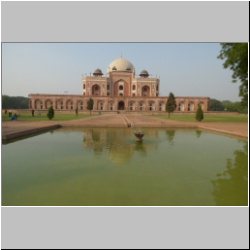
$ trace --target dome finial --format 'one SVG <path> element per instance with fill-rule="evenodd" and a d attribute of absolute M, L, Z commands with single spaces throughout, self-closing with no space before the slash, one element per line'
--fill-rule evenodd
<path fill-rule="evenodd" d="M 122 51 L 121 53 L 121 59 L 122 57 Z"/>

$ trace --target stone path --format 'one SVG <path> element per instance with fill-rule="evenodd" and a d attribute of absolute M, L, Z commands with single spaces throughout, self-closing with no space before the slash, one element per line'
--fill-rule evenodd
<path fill-rule="evenodd" d="M 40 121 L 36 122 L 14 121 L 2 122 L 2 139 L 7 139 L 38 132 L 44 130 L 51 129 L 59 127 L 122 127 L 174 127 L 199 128 L 208 129 L 213 131 L 227 133 L 244 137 L 248 137 L 248 123 L 205 123 L 203 122 L 199 123 L 171 121 L 163 119 L 139 115 L 111 114 L 107 115 L 103 115 L 86 118 L 82 119 L 67 121 Z"/>
<path fill-rule="evenodd" d="M 127 127 L 127 123 L 125 121 L 122 114 L 107 114 L 105 115 L 94 116 L 92 117 L 75 120 L 58 122 L 63 126 L 71 126 L 90 127 Z"/>
<path fill-rule="evenodd" d="M 149 116 L 135 115 L 124 115 L 131 125 L 131 127 L 184 127 L 197 128 L 199 124 L 195 123 L 189 123 L 174 121 L 171 120 L 171 121 L 164 119 L 148 117 Z"/>

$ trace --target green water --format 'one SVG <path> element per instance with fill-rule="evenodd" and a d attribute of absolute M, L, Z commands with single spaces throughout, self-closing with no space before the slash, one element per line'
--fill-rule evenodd
<path fill-rule="evenodd" d="M 143 129 L 145 134 L 143 143 L 135 142 L 134 128 L 97 128 L 93 129 L 83 128 L 62 128 L 56 130 L 25 138 L 21 138 L 2 145 L 2 206 L 9 206 L 248 206 L 248 143 L 237 139 L 198 130 L 180 129 L 176 130 L 156 129 Z"/>

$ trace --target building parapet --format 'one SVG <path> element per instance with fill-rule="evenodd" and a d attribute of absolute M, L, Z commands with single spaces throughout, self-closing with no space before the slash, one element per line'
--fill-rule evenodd
<path fill-rule="evenodd" d="M 89 79 L 87 78 L 96 79 L 105 79 L 108 77 L 104 76 L 86 76 L 82 78 L 86 78 Z"/>
<path fill-rule="evenodd" d="M 41 94 L 35 93 L 37 94 L 29 94 L 29 98 L 31 96 L 63 96 L 68 97 L 66 96 L 79 97 L 83 97 L 83 95 L 77 95 L 71 94 L 73 95 L 67 94 Z"/>
<path fill-rule="evenodd" d="M 159 80 L 158 78 L 149 78 L 137 77 L 139 78 L 135 78 L 132 80 L 143 81 L 148 81 L 146 82 L 150 81 L 148 82 L 153 81 L 158 81 L 156 80 L 160 81 Z"/>

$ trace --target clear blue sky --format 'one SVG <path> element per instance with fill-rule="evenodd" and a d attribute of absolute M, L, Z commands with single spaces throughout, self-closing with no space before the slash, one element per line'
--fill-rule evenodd
<path fill-rule="evenodd" d="M 23 96 L 28 97 L 29 93 L 63 94 L 65 90 L 70 94 L 81 94 L 81 75 L 89 72 L 93 73 L 95 69 L 100 68 L 105 74 L 109 64 L 114 60 L 120 57 L 121 51 L 124 58 L 128 60 L 134 65 L 137 76 L 144 69 L 154 76 L 160 76 L 160 96 L 168 96 L 169 92 L 173 92 L 175 96 L 201 96 L 224 100 L 239 101 L 240 97 L 238 96 L 240 82 L 232 83 L 232 71 L 223 68 L 223 61 L 216 58 L 219 54 L 221 47 L 220 43 L 2 43 L 2 94 L 13 96 Z"/>

